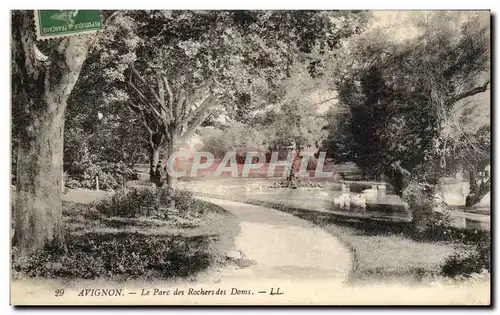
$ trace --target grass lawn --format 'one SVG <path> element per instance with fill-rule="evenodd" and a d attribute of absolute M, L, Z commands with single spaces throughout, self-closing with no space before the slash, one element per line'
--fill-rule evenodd
<path fill-rule="evenodd" d="M 442 266 L 447 258 L 453 254 L 457 249 L 472 250 L 470 246 L 460 245 L 450 242 L 420 241 L 412 239 L 404 234 L 405 224 L 374 222 L 347 221 L 336 216 L 323 212 L 290 207 L 275 203 L 248 199 L 244 200 L 234 197 L 228 197 L 233 200 L 268 207 L 289 213 L 300 218 L 307 220 L 321 227 L 341 240 L 350 248 L 354 255 L 354 265 L 349 279 L 349 283 L 378 282 L 420 282 L 427 278 L 433 278 L 440 274 Z"/>
<path fill-rule="evenodd" d="M 383 234 L 381 235 L 373 235 L 353 226 L 345 226 L 325 221 L 320 223 L 321 226 L 331 233 L 337 236 L 346 243 L 353 250 L 355 257 L 355 266 L 350 278 L 351 282 L 360 282 L 377 280 L 377 282 L 390 281 L 402 281 L 406 282 L 421 281 L 425 277 L 437 275 L 441 272 L 441 268 L 447 258 L 455 252 L 455 248 L 453 244 L 441 242 L 419 242 L 400 235 Z"/>
<path fill-rule="evenodd" d="M 186 278 L 195 279 L 197 273 L 211 266 L 228 262 L 226 254 L 234 249 L 234 239 L 239 231 L 238 221 L 223 209 L 207 202 L 193 200 L 190 213 L 182 215 L 173 208 L 166 219 L 161 219 L 144 216 L 122 217 L 105 215 L 96 210 L 95 202 L 107 196 L 94 197 L 92 191 L 79 190 L 68 196 L 79 195 L 75 199 L 84 203 L 69 201 L 67 195 L 63 202 L 63 215 L 67 252 L 62 252 L 49 246 L 27 258 L 17 259 L 15 249 L 13 249 L 13 275 L 15 279 L 21 279 L 26 277 L 104 279 L 123 281 L 133 279 L 145 280 Z"/>

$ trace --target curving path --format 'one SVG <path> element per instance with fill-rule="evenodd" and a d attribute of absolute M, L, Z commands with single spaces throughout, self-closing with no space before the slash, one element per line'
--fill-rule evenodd
<path fill-rule="evenodd" d="M 339 285 L 346 279 L 352 267 L 352 254 L 338 239 L 306 221 L 289 214 L 273 209 L 243 203 L 204 197 L 198 198 L 217 205 L 236 216 L 240 223 L 240 233 L 236 238 L 236 250 L 242 253 L 245 260 L 253 261 L 251 265 L 241 268 L 227 268 L 218 272 L 213 280 L 217 282 L 229 281 L 234 283 L 235 280 L 268 281 L 283 280 L 292 282 L 303 281 L 319 281 Z"/>

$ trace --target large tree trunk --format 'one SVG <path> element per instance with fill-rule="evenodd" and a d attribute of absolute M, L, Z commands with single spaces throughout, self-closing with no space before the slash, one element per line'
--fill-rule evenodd
<path fill-rule="evenodd" d="M 413 226 L 422 233 L 427 227 L 430 219 L 435 211 L 441 211 L 443 208 L 443 200 L 436 199 L 436 195 L 441 191 L 437 179 L 432 178 L 427 180 L 426 185 L 423 187 L 417 184 L 412 190 L 411 194 L 406 195 L 405 201 L 408 202 L 413 218 Z"/>
<path fill-rule="evenodd" d="M 128 78 L 127 85 L 130 89 L 132 98 L 129 104 L 132 110 L 141 115 L 144 126 L 149 132 L 152 137 L 155 130 L 166 137 L 167 145 L 166 150 L 168 162 L 170 157 L 178 148 L 178 143 L 181 138 L 185 139 L 189 139 L 195 131 L 205 120 L 211 113 L 211 109 L 215 103 L 219 101 L 217 95 L 202 95 L 209 91 L 209 84 L 202 87 L 190 97 L 187 96 L 184 90 L 179 90 L 179 93 L 172 89 L 167 76 L 159 71 L 156 74 L 155 80 L 150 83 L 143 77 L 135 67 L 133 62 L 128 69 L 130 70 Z M 168 175 L 168 168 L 165 175 L 167 184 L 169 188 L 176 188 L 178 179 L 174 176 Z M 200 101 L 195 108 L 193 108 L 196 101 Z M 175 172 L 175 161 L 173 161 L 173 166 Z"/>
<path fill-rule="evenodd" d="M 405 186 L 403 174 L 400 171 L 392 170 L 387 173 L 386 174 L 388 178 L 391 185 L 393 186 L 395 194 L 401 197 L 402 197 L 403 190 Z"/>
<path fill-rule="evenodd" d="M 150 181 L 153 182 L 155 181 L 155 173 L 156 165 L 157 165 L 160 158 L 160 147 L 153 147 L 151 148 L 150 149 L 150 172 L 149 170 L 150 176 Z"/>
<path fill-rule="evenodd" d="M 490 180 L 485 181 L 482 179 L 478 179 L 477 172 L 474 168 L 469 171 L 469 186 L 470 188 L 468 196 L 466 197 L 465 206 L 467 207 L 471 207 L 480 202 L 483 197 L 490 191 Z"/>
<path fill-rule="evenodd" d="M 92 36 L 77 36 L 53 40 L 49 56 L 42 58 L 36 51 L 32 11 L 14 11 L 12 22 L 13 37 L 12 45 L 16 79 L 13 83 L 26 95 L 25 104 L 13 104 L 23 106 L 23 114 L 20 131 L 20 141 L 17 160 L 17 197 L 14 216 L 15 226 L 13 245 L 17 247 L 21 255 L 28 255 L 50 243 L 57 245 L 64 250 L 62 226 L 61 184 L 62 178 L 64 116 L 66 108 L 66 102 L 75 84 L 87 55 Z"/>
<path fill-rule="evenodd" d="M 390 164 L 390 168 L 385 168 L 385 175 L 388 179 L 391 185 L 393 186 L 395 194 L 402 197 L 404 189 L 410 184 L 410 179 L 411 175 L 410 172 L 402 167 L 397 163 Z"/>
<path fill-rule="evenodd" d="M 64 121 L 62 115 L 66 106 L 65 104 L 45 104 L 44 106 L 53 107 L 55 111 L 45 111 L 34 115 L 32 123 L 26 127 L 27 131 L 32 133 L 35 137 L 24 137 L 18 147 L 17 179 L 16 183 L 17 197 L 15 216 L 15 224 L 14 245 L 18 247 L 22 254 L 29 254 L 42 247 L 46 244 L 52 244 L 64 249 L 64 240 L 62 232 L 62 209 L 61 202 L 62 188 L 61 190 L 63 163 L 63 139 Z"/>
<path fill-rule="evenodd" d="M 171 134 L 171 136 L 168 142 L 167 147 L 167 160 L 169 159 L 171 155 L 177 151 L 178 147 L 178 136 L 175 134 Z M 166 174 L 166 178 L 167 186 L 170 188 L 176 189 L 178 186 L 178 180 L 176 176 L 170 176 L 167 171 Z M 173 169 L 174 171 L 178 171 L 176 168 L 176 162 L 172 160 L 173 164 Z"/>

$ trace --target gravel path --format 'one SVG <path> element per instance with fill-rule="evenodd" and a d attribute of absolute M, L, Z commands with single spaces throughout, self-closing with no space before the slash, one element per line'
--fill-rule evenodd
<path fill-rule="evenodd" d="M 352 267 L 352 254 L 338 239 L 306 221 L 285 213 L 273 209 L 243 203 L 203 197 L 198 198 L 215 204 L 235 215 L 240 224 L 240 233 L 236 238 L 236 252 L 231 254 L 236 260 L 240 259 L 248 265 L 240 268 L 227 268 L 216 273 L 213 280 L 222 282 L 228 280 L 232 283 L 236 280 L 267 281 L 272 280 L 307 281 L 315 281 L 319 280 L 338 285 L 346 279 Z"/>

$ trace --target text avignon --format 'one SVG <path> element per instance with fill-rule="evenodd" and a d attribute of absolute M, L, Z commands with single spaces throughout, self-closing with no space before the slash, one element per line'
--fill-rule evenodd
<path fill-rule="evenodd" d="M 122 289 L 116 289 L 110 288 L 112 289 L 83 289 L 79 292 L 78 296 L 120 296 L 125 295 L 122 293 Z"/>

